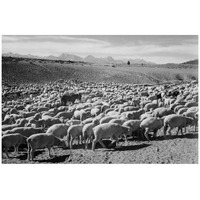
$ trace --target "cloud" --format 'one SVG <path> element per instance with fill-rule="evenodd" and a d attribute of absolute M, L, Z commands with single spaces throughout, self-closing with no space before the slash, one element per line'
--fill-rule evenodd
<path fill-rule="evenodd" d="M 71 43 L 69 42 L 78 43 L 86 42 L 89 43 L 94 43 L 106 45 L 109 45 L 109 43 L 104 41 L 95 39 L 87 38 L 78 37 L 68 36 L 56 35 L 58 36 L 48 35 L 29 35 L 23 36 L 25 35 L 9 36 L 5 36 L 7 35 L 3 36 L 2 37 L 2 41 L 3 43 L 7 43 L 12 42 L 10 43 L 17 42 L 28 42 L 32 43 L 39 42 L 52 42 L 61 43 L 66 42 Z"/>
<path fill-rule="evenodd" d="M 198 57 L 198 36 L 76 36 L 61 36 L 63 35 L 55 36 L 50 35 L 44 36 L 36 35 L 32 36 L 28 35 L 24 36 L 22 35 L 20 36 L 2 36 L 2 49 L 3 53 L 8 52 L 18 53 L 25 54 L 32 54 L 41 56 L 54 55 L 58 56 L 62 53 L 70 53 L 75 54 L 79 56 L 84 57 L 90 54 L 99 57 L 112 56 L 116 59 L 129 58 L 140 58 L 147 59 L 150 61 L 161 63 L 170 62 L 182 62 L 187 60 L 194 59 Z"/>

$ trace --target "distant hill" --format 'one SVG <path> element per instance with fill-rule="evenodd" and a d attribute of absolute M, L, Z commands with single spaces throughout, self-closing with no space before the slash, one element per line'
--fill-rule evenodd
<path fill-rule="evenodd" d="M 103 59 L 97 58 L 91 55 L 88 55 L 88 56 L 84 58 L 84 61 L 91 63 L 100 64 L 105 64 L 106 63 Z"/>
<path fill-rule="evenodd" d="M 130 64 L 142 64 L 151 65 L 155 65 L 157 64 L 153 62 L 149 62 L 143 59 L 125 59 L 127 60 L 123 60 L 127 62 L 130 61 Z"/>
<path fill-rule="evenodd" d="M 58 57 L 59 60 L 64 60 L 77 61 L 82 61 L 84 60 L 80 57 L 75 55 L 63 53 L 64 54 L 62 54 L 59 56 Z"/>
<path fill-rule="evenodd" d="M 182 63 L 183 64 L 194 64 L 198 65 L 198 59 L 194 59 L 196 60 L 192 60 Z"/>
<path fill-rule="evenodd" d="M 14 53 L 8 52 L 10 53 L 5 53 L 1 55 L 4 57 L 11 57 L 28 58 L 41 59 L 56 60 L 73 61 L 82 61 L 91 63 L 96 64 L 126 64 L 128 60 L 129 60 L 131 64 L 140 64 L 155 65 L 156 63 L 146 61 L 143 59 L 132 59 L 116 60 L 114 59 L 110 56 L 103 58 L 98 58 L 91 55 L 86 56 L 88 57 L 82 58 L 81 57 L 71 54 L 63 53 L 59 56 L 57 56 L 51 55 L 42 57 L 36 56 L 30 54 L 26 55 L 22 55 Z"/>

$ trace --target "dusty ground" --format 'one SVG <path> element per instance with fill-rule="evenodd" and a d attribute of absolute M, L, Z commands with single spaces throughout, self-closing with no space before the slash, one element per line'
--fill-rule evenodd
<path fill-rule="evenodd" d="M 27 156 L 26 149 L 22 149 L 19 155 L 11 153 L 12 158 L 7 159 L 3 153 L 2 163 L 15 163 L 19 164 L 32 163 L 63 163 L 67 164 L 80 163 L 107 163 L 111 164 L 125 163 L 130 164 L 137 163 L 137 164 L 141 163 L 145 164 L 152 163 L 166 164 L 170 163 L 183 164 L 189 164 L 198 163 L 198 133 L 193 131 L 195 128 L 188 128 L 188 130 L 184 136 L 175 136 L 176 129 L 174 130 L 174 134 L 171 139 L 168 137 L 165 141 L 162 135 L 163 131 L 162 129 L 159 131 L 157 139 L 149 142 L 145 141 L 137 141 L 130 138 L 128 142 L 121 141 L 119 147 L 111 149 L 106 149 L 101 147 L 96 149 L 94 153 L 91 149 L 91 144 L 88 150 L 84 150 L 82 146 L 75 146 L 72 151 L 72 155 L 69 157 L 70 153 L 69 149 L 55 148 L 54 157 L 49 159 L 47 150 L 41 149 L 35 152 L 35 161 L 30 162 L 26 160 Z"/>

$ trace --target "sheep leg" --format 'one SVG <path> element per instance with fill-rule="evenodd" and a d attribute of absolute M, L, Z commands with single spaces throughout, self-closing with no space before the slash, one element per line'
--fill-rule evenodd
<path fill-rule="evenodd" d="M 182 128 L 180 128 L 181 132 L 182 136 L 183 135 L 183 131 Z"/>
<path fill-rule="evenodd" d="M 147 140 L 149 141 L 149 135 L 148 137 L 149 129 L 150 128 L 146 128 L 145 133 L 144 134 Z"/>
<path fill-rule="evenodd" d="M 30 151 L 31 157 L 32 162 L 34 158 L 34 149 L 32 147 Z"/>
<path fill-rule="evenodd" d="M 155 129 L 154 131 L 153 138 L 156 138 L 158 129 Z"/>
<path fill-rule="evenodd" d="M 10 158 L 8 154 L 8 147 L 5 147 L 5 151 L 7 158 Z"/>
<path fill-rule="evenodd" d="M 79 145 L 80 141 L 80 136 L 78 136 L 77 139 L 77 145 Z"/>
<path fill-rule="evenodd" d="M 166 140 L 166 134 L 168 126 L 166 124 L 164 127 L 164 137 Z"/>
<path fill-rule="evenodd" d="M 70 149 L 72 149 L 73 145 L 74 138 L 72 137 L 71 136 L 70 145 Z"/>
<path fill-rule="evenodd" d="M 84 136 L 80 135 L 80 143 L 83 144 L 83 137 Z"/>
<path fill-rule="evenodd" d="M 115 139 L 116 143 L 116 147 L 120 146 L 119 145 L 119 141 L 117 137 Z M 127 140 L 126 142 L 128 142 Z"/>
<path fill-rule="evenodd" d="M 176 136 L 177 135 L 178 135 L 180 128 L 179 126 L 178 128 Z"/>
<path fill-rule="evenodd" d="M 17 153 L 18 155 L 18 150 L 19 146 L 16 145 L 15 148 L 15 153 Z"/>
<path fill-rule="evenodd" d="M 125 135 L 124 133 L 125 141 L 126 142 L 128 142 L 127 137 L 126 133 Z"/>
<path fill-rule="evenodd" d="M 95 151 L 95 147 L 97 142 L 96 140 L 93 140 L 92 146 L 92 150 Z"/>
<path fill-rule="evenodd" d="M 103 140 L 99 140 L 99 142 L 103 148 L 107 148 L 106 147 L 102 141 Z"/>
<path fill-rule="evenodd" d="M 87 148 L 87 144 L 88 138 L 84 137 L 84 141 L 85 151 Z"/>
<path fill-rule="evenodd" d="M 48 148 L 49 156 L 50 158 L 54 156 L 51 155 L 51 147 L 46 147 Z"/>
<path fill-rule="evenodd" d="M 30 145 L 28 144 L 27 157 L 28 162 L 30 159 Z"/>
<path fill-rule="evenodd" d="M 170 127 L 168 131 L 168 133 L 171 137 L 172 136 L 171 131 L 172 128 Z"/>

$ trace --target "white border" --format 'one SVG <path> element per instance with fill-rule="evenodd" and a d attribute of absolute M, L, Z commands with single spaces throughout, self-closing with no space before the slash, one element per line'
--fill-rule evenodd
<path fill-rule="evenodd" d="M 0 4 L 1 9 L 0 14 L 0 22 L 1 35 L 27 34 L 54 35 L 92 34 L 141 35 L 158 34 L 171 35 L 199 35 L 199 22 L 200 16 L 198 0 L 183 1 L 167 0 L 169 1 L 151 0 L 130 1 L 126 0 L 120 1 L 106 0 L 96 1 L 92 0 L 56 1 L 40 1 L 42 0 L 28 1 L 24 0 L 12 1 L 2 0 Z M 198 189 L 200 177 L 199 165 L 99 165 L 4 165 L 0 164 L 0 179 L 1 197 L 8 199 L 59 199 L 63 198 L 88 199 L 150 199 L 198 199 L 199 195 Z"/>

